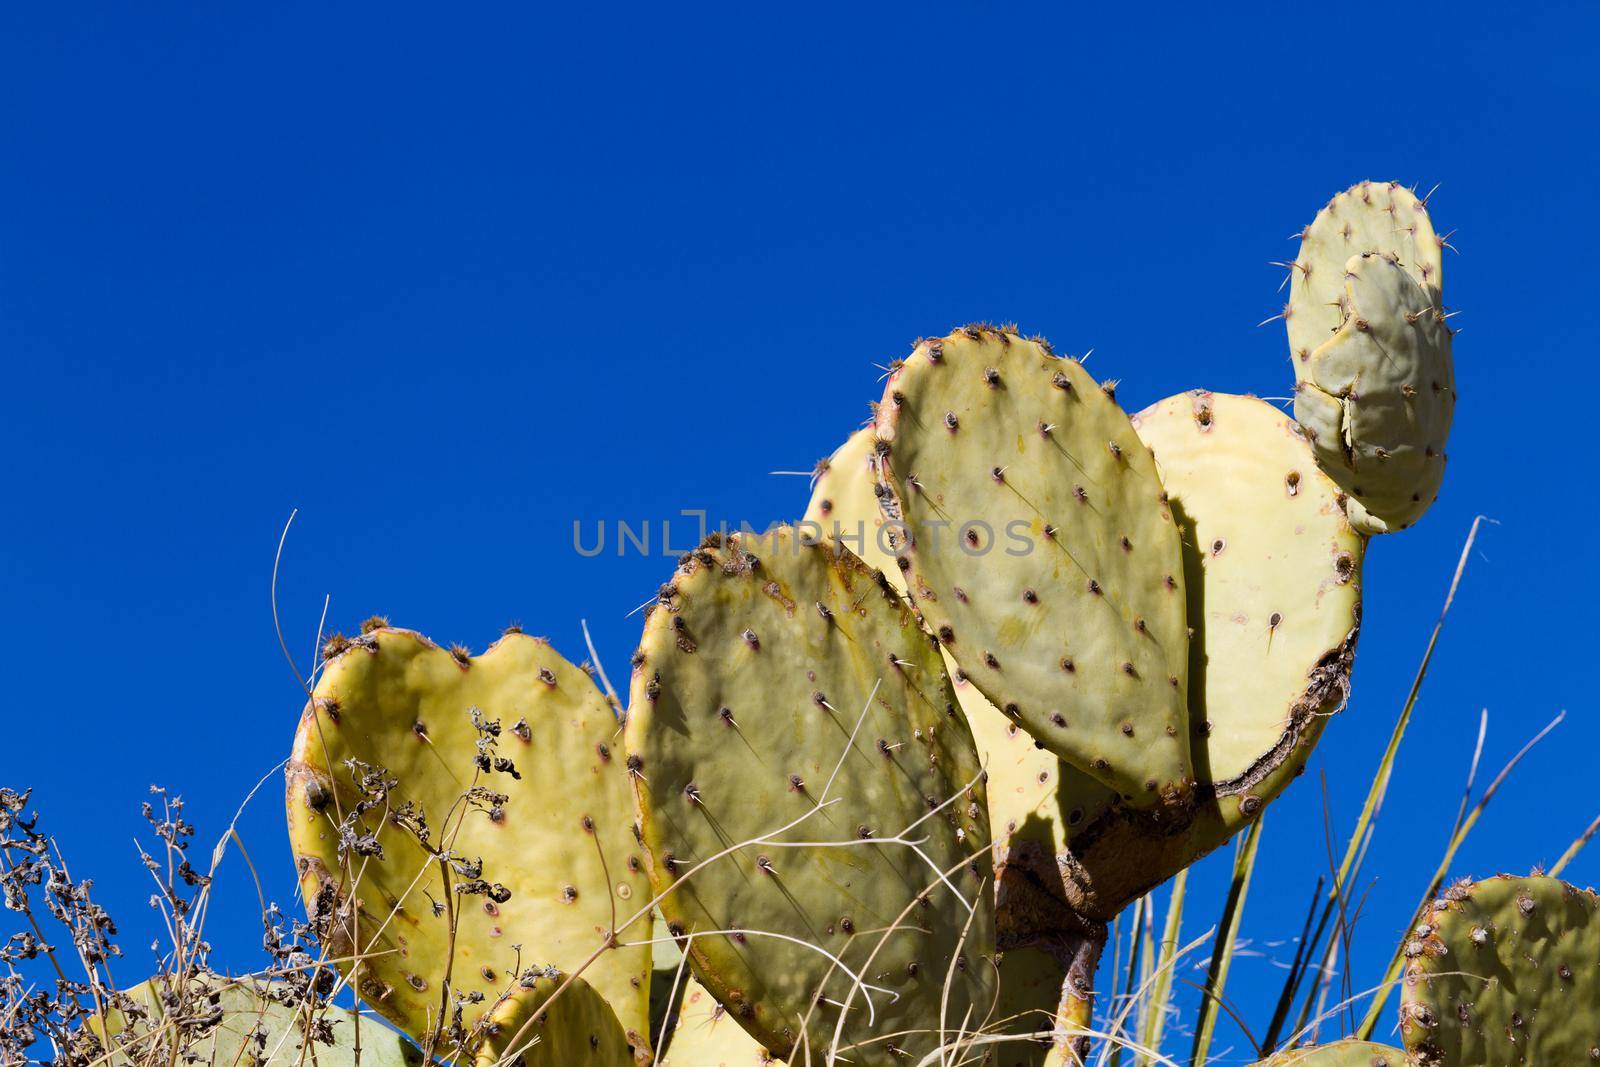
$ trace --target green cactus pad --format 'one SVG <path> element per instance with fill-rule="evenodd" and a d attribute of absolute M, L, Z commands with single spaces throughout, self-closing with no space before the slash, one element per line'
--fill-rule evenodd
<path fill-rule="evenodd" d="M 1192 786 L 1184 702 L 1188 658 L 1179 539 L 1150 456 L 1115 402 L 1075 361 L 1057 358 L 1042 344 L 1000 329 L 971 327 L 922 344 L 891 375 L 876 420 L 880 506 L 903 540 L 911 596 L 926 622 L 981 692 L 1056 753 L 1144 808 L 1180 804 Z"/>
<path fill-rule="evenodd" d="M 686 971 L 683 979 L 677 1021 L 659 1067 L 767 1067 L 777 1061 L 735 1021 L 724 1006 Z"/>
<path fill-rule="evenodd" d="M 1600 1022 L 1594 1010 L 1600 1002 L 1600 897 L 1553 878 L 1501 876 L 1474 883 L 1463 881 L 1446 889 L 1405 945 L 1406 962 L 1400 1027 L 1406 1049 L 1415 1063 L 1432 1067 L 1519 1067 L 1523 1065 L 1573 1065 L 1600 1061 Z"/>
<path fill-rule="evenodd" d="M 358 1022 L 353 1012 L 325 1005 L 307 1011 L 287 985 L 199 973 L 183 980 L 162 975 L 124 992 L 106 1014 L 87 1023 L 99 1039 L 109 1042 L 112 1065 L 183 1063 L 331 1067 L 412 1067 L 422 1063 L 422 1054 L 395 1031 L 368 1018 Z M 331 1044 L 315 1036 L 307 1041 L 308 1021 L 312 1032 L 326 1028 Z M 358 1024 L 360 1056 L 356 1054 Z"/>
<path fill-rule="evenodd" d="M 1297 380 L 1306 376 L 1302 373 L 1316 348 L 1328 341 L 1343 323 L 1348 309 L 1344 267 L 1352 256 L 1372 253 L 1394 261 L 1438 303 L 1442 289 L 1442 242 L 1435 232 L 1424 204 L 1407 188 L 1396 182 L 1365 181 L 1334 197 L 1300 235 L 1301 245 L 1289 272 L 1289 300 L 1285 308 L 1285 319 Z"/>
<path fill-rule="evenodd" d="M 491 1008 L 485 1033 L 474 1057 L 475 1067 L 497 1067 L 501 1065 L 531 1067 L 631 1067 L 635 1062 L 634 1048 L 610 1004 L 580 977 L 571 979 L 553 970 L 524 974 L 505 997 Z"/>
<path fill-rule="evenodd" d="M 1114 804 L 1117 794 L 1047 750 L 985 699 L 946 651 L 945 661 L 987 773 L 989 821 L 995 840 L 997 931 L 1000 947 L 1010 950 L 1029 945 L 1049 945 L 1058 958 L 1054 979 L 1059 986 L 1062 968 L 1075 965 L 1085 937 L 1098 944 L 1104 930 L 1088 929 L 1066 907 L 1066 892 L 1055 857 L 1066 848 L 1070 829 L 1091 820 Z M 905 594 L 903 575 L 875 534 L 884 520 L 877 506 L 872 468 L 874 431 L 867 427 L 854 433 L 820 468 L 805 519 L 830 536 L 843 535 L 869 565 L 879 567 L 898 592 Z M 1093 972 L 1084 976 L 1087 990 Z"/>
<path fill-rule="evenodd" d="M 1255 1067 L 1405 1067 L 1405 1058 L 1400 1050 L 1363 1041 L 1346 1040 L 1327 1045 L 1302 1047 L 1284 1050 L 1259 1063 Z"/>
<path fill-rule="evenodd" d="M 1352 257 L 1346 266 L 1348 317 L 1335 335 L 1314 351 L 1301 369 L 1295 395 L 1295 414 L 1311 441 L 1321 465 L 1348 495 L 1347 507 L 1353 523 L 1365 534 L 1406 528 L 1426 511 L 1438 494 L 1446 463 L 1446 447 L 1455 404 L 1451 333 L 1438 303 L 1398 265 L 1378 255 Z"/>
<path fill-rule="evenodd" d="M 1327 721 L 1346 701 L 1359 623 L 1364 539 L 1353 530 L 1339 504 L 1337 487 L 1320 471 L 1298 427 L 1277 409 L 1257 399 L 1198 391 L 1170 397 L 1133 417 L 1134 427 L 1155 456 L 1175 517 L 1184 530 L 1184 570 L 1192 635 L 1189 691 L 1192 753 L 1199 782 L 1193 821 L 1180 833 L 1172 833 L 1123 806 L 1071 825 L 1071 845 L 1062 857 L 1071 903 L 1084 914 L 1104 919 L 1228 839 L 1248 823 L 1300 773 Z"/>
<path fill-rule="evenodd" d="M 626 739 L 645 847 L 662 914 L 676 933 L 695 933 L 688 951 L 696 976 L 762 1045 L 785 1057 L 804 1041 L 814 1054 L 832 1047 L 841 1003 L 850 1005 L 840 1049 L 855 1064 L 897 1064 L 936 1045 L 947 970 L 955 966 L 947 1024 L 986 1014 L 993 984 L 986 958 L 993 950 L 988 826 L 977 754 L 936 650 L 902 600 L 855 556 L 782 527 L 762 536 L 714 537 L 684 559 L 650 615 L 635 662 Z M 924 841 L 917 850 L 885 840 L 909 830 Z M 850 993 L 858 968 L 877 990 Z M 900 1037 L 852 1047 L 881 1033 Z M 843 960 L 843 971 L 817 948 Z"/>
<path fill-rule="evenodd" d="M 442 649 L 412 631 L 380 628 L 361 636 L 327 663 L 299 726 L 287 774 L 287 809 L 291 841 L 309 911 L 335 958 L 367 953 L 355 987 L 377 1011 L 422 1043 L 439 1020 L 447 968 L 452 995 L 483 994 L 485 1001 L 464 1006 L 468 1029 L 527 966 L 577 969 L 602 944 L 615 911 L 628 915 L 648 900 L 648 883 L 631 829 L 632 808 L 616 718 L 592 680 L 539 639 L 512 632 L 478 657 Z M 581 976 L 611 1004 L 641 1053 L 647 1053 L 649 946 L 606 950 Z M 396 783 L 386 803 L 359 816 L 346 835 L 362 846 L 340 857 L 340 823 L 362 800 L 349 759 L 383 770 Z M 471 709 L 501 724 L 497 755 L 512 760 L 519 776 L 481 771 Z M 447 843 L 464 865 L 451 870 L 451 889 L 443 886 L 442 864 L 395 815 L 404 812 L 424 817 L 433 851 Z M 486 894 L 458 891 L 476 880 L 470 864 L 481 858 Z M 466 806 L 460 799 L 475 784 L 499 794 Z M 449 952 L 452 913 L 456 921 L 453 961 Z"/>

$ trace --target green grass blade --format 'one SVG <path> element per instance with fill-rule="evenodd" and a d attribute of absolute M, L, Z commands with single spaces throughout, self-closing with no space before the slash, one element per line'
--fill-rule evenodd
<path fill-rule="evenodd" d="M 1173 880 L 1165 918 L 1154 982 L 1144 1006 L 1144 1018 L 1140 1044 L 1159 1053 L 1164 1032 L 1171 994 L 1175 954 L 1178 950 L 1188 875 L 1186 867 Z M 1142 1056 L 1137 1061 L 1137 1067 L 1150 1067 L 1151 1061 Z"/>
<path fill-rule="evenodd" d="M 1474 518 L 1462 548 L 1447 594 L 1404 703 L 1392 729 L 1388 744 L 1372 779 L 1363 808 L 1348 841 L 1347 848 L 1334 881 L 1330 887 L 1323 915 L 1307 955 L 1315 951 L 1328 920 L 1353 878 L 1358 875 L 1368 841 L 1389 786 L 1400 746 L 1407 729 L 1444 625 L 1463 577 L 1466 565 L 1482 524 L 1495 522 L 1481 515 Z M 1330 974 L 1335 945 L 1340 932 L 1336 929 L 1323 946 L 1316 971 L 1319 976 Z M 1294 1033 L 1302 1030 L 1309 1020 L 1318 985 L 1314 982 L 1297 1019 Z"/>
<path fill-rule="evenodd" d="M 1299 940 L 1270 1023 L 1262 1044 L 1262 1053 L 1270 1055 L 1276 1048 L 1277 1038 L 1291 1008 L 1301 981 L 1310 964 L 1310 955 L 1315 942 L 1311 939 L 1313 922 L 1317 919 L 1318 905 L 1326 879 L 1319 877 L 1311 898 L 1310 904 Z M 1328 913 L 1326 908 L 1323 913 L 1325 923 Z M 1320 925 L 1316 936 L 1320 938 Z"/>
<path fill-rule="evenodd" d="M 1191 1058 L 1191 1067 L 1201 1067 L 1205 1064 L 1225 990 L 1248 888 L 1254 870 L 1263 820 L 1259 817 L 1249 828 L 1237 851 L 1233 875 L 1225 905 L 1219 920 L 1217 939 L 1207 976 Z"/>

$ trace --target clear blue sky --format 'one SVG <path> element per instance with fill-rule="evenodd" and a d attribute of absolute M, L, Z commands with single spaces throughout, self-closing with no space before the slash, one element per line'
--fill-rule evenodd
<path fill-rule="evenodd" d="M 670 518 L 682 507 L 755 522 L 800 514 L 806 483 L 767 472 L 807 467 L 843 439 L 878 392 L 876 364 L 906 353 L 912 339 L 976 318 L 1013 320 L 1092 360 L 1131 410 L 1191 386 L 1283 396 L 1292 383 L 1276 306 L 1286 241 L 1331 194 L 1364 177 L 1419 183 L 1460 253 L 1446 261 L 1447 302 L 1457 307 L 1459 410 L 1443 498 L 1417 529 L 1373 543 L 1353 705 L 1330 727 L 1311 774 L 1270 815 L 1243 932 L 1256 946 L 1293 935 L 1325 853 L 1318 772 L 1325 771 L 1335 826 L 1347 830 L 1422 648 L 1472 516 L 1490 514 L 1418 712 L 1367 868 L 1375 880 L 1356 938 L 1356 986 L 1372 983 L 1440 852 L 1485 706 L 1491 771 L 1561 708 L 1571 714 L 1491 806 L 1457 872 L 1521 871 L 1553 860 L 1595 813 L 1593 655 L 1593 421 L 1579 405 L 1592 368 L 1597 9 L 1591 5 L 1374 5 L 1364 14 L 1281 3 L 1242 14 L 979 12 L 971 5 L 827 7 L 779 18 L 740 7 L 599 10 L 283 3 L 266 5 L 27 5 L 0 13 L 0 445 L 5 453 L 0 632 L 9 662 L 0 782 L 32 787 L 66 853 L 125 926 L 125 978 L 142 979 L 156 927 L 130 841 L 151 781 L 182 791 L 208 847 L 246 791 L 286 753 L 302 701 L 274 639 L 267 584 L 280 527 L 300 508 L 285 555 L 280 607 L 297 653 L 307 659 L 325 593 L 337 628 L 373 614 L 481 649 L 513 618 L 580 660 L 585 617 L 614 676 L 624 674 L 639 622 L 627 617 L 671 569 L 667 559 L 576 556 L 572 520 Z M 275 778 L 240 823 L 270 895 L 297 906 Z M 233 858 L 211 929 L 219 963 L 257 964 L 254 892 Z M 1280 973 L 1266 957 L 1239 962 L 1232 990 L 1253 1023 L 1263 1022 Z M 1202 865 L 1192 927 L 1210 923 L 1227 858 Z M 1600 881 L 1600 847 L 1570 868 L 1577 882 Z"/>

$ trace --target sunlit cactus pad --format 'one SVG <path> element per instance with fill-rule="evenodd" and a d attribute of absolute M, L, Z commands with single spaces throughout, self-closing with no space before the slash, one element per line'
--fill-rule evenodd
<path fill-rule="evenodd" d="M 492 1009 L 474 1060 L 477 1067 L 634 1067 L 637 1052 L 610 1005 L 582 978 L 566 976 L 554 969 L 524 974 Z"/>
<path fill-rule="evenodd" d="M 610 923 L 647 903 L 648 883 L 632 829 L 632 806 L 615 713 L 586 673 L 564 660 L 542 639 L 511 632 L 479 657 L 443 649 L 413 631 L 380 627 L 334 647 L 299 726 L 286 778 L 290 837 L 309 911 L 335 957 L 365 954 L 356 986 L 369 1005 L 423 1043 L 455 1011 L 454 996 L 483 994 L 483 1002 L 462 1005 L 466 1030 L 529 968 L 578 968 L 603 944 Z M 641 1051 L 648 1050 L 648 946 L 611 948 L 582 973 L 611 1006 Z M 500 723 L 497 738 L 474 727 L 474 710 L 480 723 Z M 427 848 L 418 842 L 419 816 L 426 823 Z M 503 769 L 495 760 L 511 760 L 517 776 Z"/>
<path fill-rule="evenodd" d="M 945 652 L 957 698 L 967 718 L 987 773 L 987 793 L 997 881 L 997 931 L 1001 948 L 1035 944 L 1044 939 L 1075 941 L 1084 931 L 1069 911 L 1056 857 L 1066 846 L 1069 830 L 1113 804 L 1117 794 L 1036 743 L 1034 737 L 994 707 Z M 870 427 L 856 431 L 820 468 L 805 518 L 820 530 L 842 533 L 868 564 L 880 568 L 897 591 L 905 593 L 904 576 L 875 534 L 884 521 L 877 505 L 872 467 L 874 432 Z M 1059 967 L 1054 981 L 1063 979 Z"/>
<path fill-rule="evenodd" d="M 1517 1067 L 1524 1065 L 1579 1065 L 1600 1060 L 1600 896 L 1553 878 L 1501 876 L 1474 883 L 1460 882 L 1444 891 L 1405 946 L 1406 961 L 1400 1026 L 1406 1048 L 1416 1062 L 1427 1067 Z"/>
<path fill-rule="evenodd" d="M 1056 753 L 1144 808 L 1180 803 L 1192 787 L 1184 704 L 1188 658 L 1179 539 L 1151 458 L 1113 398 L 1076 361 L 1055 357 L 1046 345 L 1004 329 L 974 326 L 922 343 L 891 373 L 876 419 L 880 504 L 888 522 L 899 524 L 911 596 L 929 626 L 981 692 Z"/>
<path fill-rule="evenodd" d="M 1348 495 L 1347 508 L 1356 527 L 1367 533 L 1384 533 L 1411 525 L 1435 501 L 1444 476 L 1447 444 L 1456 401 L 1451 331 L 1436 300 L 1392 260 L 1370 253 L 1352 257 L 1345 266 L 1346 318 L 1336 333 L 1296 366 L 1295 415 L 1306 432 L 1323 467 Z"/>
<path fill-rule="evenodd" d="M 759 1042 L 744 1030 L 719 1001 L 686 971 L 683 975 L 677 1017 L 666 1052 L 658 1062 L 660 1067 L 768 1067 L 776 1061 Z"/>
<path fill-rule="evenodd" d="M 1373 252 L 1397 263 L 1436 303 L 1442 292 L 1442 245 L 1422 200 L 1398 182 L 1364 181 L 1333 197 L 1301 233 L 1297 256 L 1289 268 L 1289 299 L 1284 315 L 1297 376 L 1316 348 L 1331 338 L 1346 318 L 1345 266 L 1351 257 Z"/>
<path fill-rule="evenodd" d="M 853 1063 L 894 1065 L 936 1047 L 941 1026 L 981 1025 L 991 1000 L 993 936 L 987 818 L 977 754 L 936 649 L 901 599 L 872 570 L 831 542 L 811 543 L 786 526 L 764 536 L 714 537 L 684 559 L 650 615 L 634 667 L 626 741 L 652 878 L 673 933 L 694 935 L 687 951 L 696 975 L 763 1046 L 784 1057 L 802 1044 L 818 1054 L 834 1046 Z M 852 990 L 856 973 L 869 984 Z"/>

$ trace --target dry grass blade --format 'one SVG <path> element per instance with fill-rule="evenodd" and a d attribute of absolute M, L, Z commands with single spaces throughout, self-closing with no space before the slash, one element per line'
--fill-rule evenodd
<path fill-rule="evenodd" d="M 1218 1011 L 1221 1005 L 1237 940 L 1238 928 L 1256 861 L 1263 820 L 1259 817 L 1250 827 L 1238 848 L 1228 895 L 1218 923 L 1217 939 L 1204 988 L 1191 1059 L 1192 1067 L 1203 1067 L 1213 1038 Z"/>
<path fill-rule="evenodd" d="M 1575 839 L 1548 873 L 1550 877 L 1559 877 L 1561 873 L 1571 861 L 1600 830 L 1600 816 L 1597 816 L 1579 837 Z"/>

